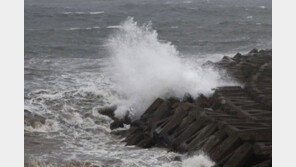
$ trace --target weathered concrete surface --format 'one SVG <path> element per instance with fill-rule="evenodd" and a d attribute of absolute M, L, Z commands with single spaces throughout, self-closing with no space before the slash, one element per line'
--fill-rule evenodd
<path fill-rule="evenodd" d="M 216 162 L 216 166 L 234 167 L 253 166 L 271 166 L 272 138 L 272 74 L 272 54 L 271 50 L 264 50 L 258 51 L 254 49 L 246 55 L 237 54 L 233 58 L 225 57 L 218 63 L 206 63 L 215 67 L 226 69 L 228 73 L 238 80 L 245 84 L 244 88 L 238 87 L 225 87 L 217 88 L 212 96 L 208 98 L 201 96 L 196 99 L 187 94 L 183 99 L 178 99 L 173 97 L 167 100 L 158 98 L 147 110 L 139 120 L 131 123 L 131 128 L 125 133 L 127 145 L 136 145 L 142 147 L 151 147 L 153 146 L 166 147 L 179 152 L 193 152 L 197 150 L 202 150 L 206 153 Z"/>

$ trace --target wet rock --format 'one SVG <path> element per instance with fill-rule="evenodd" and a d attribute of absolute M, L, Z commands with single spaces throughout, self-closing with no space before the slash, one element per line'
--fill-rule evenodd
<path fill-rule="evenodd" d="M 202 150 L 208 153 L 209 153 L 213 152 L 215 147 L 224 140 L 227 136 L 226 132 L 219 130 L 209 137 L 207 141 L 206 141 L 202 147 Z"/>
<path fill-rule="evenodd" d="M 151 104 L 153 105 L 150 105 L 148 109 L 144 112 L 140 119 L 143 120 L 145 120 L 151 117 L 151 115 L 164 101 L 163 99 L 159 98 L 158 98 Z"/>
<path fill-rule="evenodd" d="M 110 129 L 112 130 L 118 128 L 119 128 L 122 127 L 120 128 L 124 127 L 123 121 L 119 119 L 115 118 L 112 120 L 114 120 L 110 125 Z"/>
<path fill-rule="evenodd" d="M 246 143 L 242 145 L 237 149 L 235 151 L 228 161 L 226 163 L 224 166 L 224 167 L 228 167 L 243 166 L 245 163 L 250 157 L 252 153 L 252 145 L 248 143 Z"/>
<path fill-rule="evenodd" d="M 271 55 L 272 54 L 272 50 L 260 50 L 259 53 L 261 55 Z"/>
<path fill-rule="evenodd" d="M 248 53 L 256 54 L 254 53 L 258 53 L 258 51 L 255 47 L 254 49 L 253 49 Z"/>
<path fill-rule="evenodd" d="M 233 61 L 234 63 L 234 60 L 228 56 L 224 56 L 221 61 L 221 63 L 225 63 L 232 64 Z"/>
<path fill-rule="evenodd" d="M 163 102 L 162 102 L 160 106 L 151 114 L 151 117 L 147 123 L 150 123 L 151 124 L 160 120 L 166 117 L 167 117 L 172 114 L 171 109 L 169 102 L 165 101 Z"/>
<path fill-rule="evenodd" d="M 183 144 L 181 148 L 179 149 L 189 150 L 193 150 L 200 149 L 201 147 L 204 143 L 207 138 L 216 131 L 217 131 L 217 125 L 213 123 L 207 125 L 206 126 L 197 132 L 194 136 L 195 137 L 190 138 L 190 140 Z M 186 145 L 186 146 L 183 145 L 187 144 Z"/>
<path fill-rule="evenodd" d="M 174 161 L 182 161 L 182 160 L 181 156 L 175 156 L 173 160 Z"/>
<path fill-rule="evenodd" d="M 112 120 L 113 118 L 113 122 L 110 124 L 110 128 L 111 130 L 124 127 L 124 124 L 129 124 L 131 123 L 131 119 L 129 118 L 128 113 L 121 119 L 116 118 L 114 112 L 117 108 L 116 106 L 108 106 L 106 107 L 105 107 L 98 109 L 98 111 L 100 114 L 105 115 L 111 118 Z M 87 117 L 89 117 L 93 116 L 89 113 L 88 113 L 83 116 Z"/>
<path fill-rule="evenodd" d="M 202 94 L 195 100 L 195 104 L 199 106 L 200 107 L 204 108 L 208 108 L 210 105 L 209 106 L 209 102 L 207 98 L 208 97 L 206 97 Z"/>
<path fill-rule="evenodd" d="M 237 53 L 234 57 L 234 59 L 237 59 L 242 57 L 242 54 L 241 53 Z"/>
<path fill-rule="evenodd" d="M 103 107 L 98 109 L 98 111 L 100 114 L 108 116 L 113 119 L 114 117 L 115 119 L 114 112 L 117 108 L 114 104 L 113 106 L 109 106 Z"/>
<path fill-rule="evenodd" d="M 192 98 L 191 94 L 187 93 L 185 93 L 182 99 L 182 102 L 186 102 L 193 103 L 194 101 L 193 96 Z"/>
<path fill-rule="evenodd" d="M 231 137 L 226 138 L 222 143 L 218 145 L 216 149 L 211 155 L 211 156 L 215 161 L 219 161 L 223 159 L 224 157 L 228 155 L 240 145 L 240 139 L 238 137 L 234 136 L 229 136 Z"/>
<path fill-rule="evenodd" d="M 211 61 L 208 61 L 201 66 L 203 67 L 211 67 L 215 66 L 215 63 Z"/>
<path fill-rule="evenodd" d="M 149 148 L 154 145 L 155 145 L 155 140 L 149 136 L 144 136 L 144 139 L 140 141 L 137 145 L 138 146 L 144 148 Z"/>
<path fill-rule="evenodd" d="M 124 136 L 127 132 L 129 130 L 114 130 L 110 132 L 111 134 L 119 136 Z"/>
<path fill-rule="evenodd" d="M 127 113 L 122 120 L 123 123 L 126 124 L 131 124 L 132 121 L 131 120 L 129 116 L 129 113 Z"/>
<path fill-rule="evenodd" d="M 183 104 L 179 106 L 176 110 L 175 114 L 173 116 L 168 122 L 161 130 L 159 133 L 163 135 L 167 135 L 167 133 L 171 133 L 174 128 L 180 124 L 184 117 L 188 114 L 189 110 L 187 109 L 189 109 L 188 105 L 184 104 Z"/>
<path fill-rule="evenodd" d="M 127 139 L 127 144 L 125 145 L 136 145 L 144 139 L 146 137 L 141 133 L 135 133 L 134 135 L 130 136 L 128 140 Z"/>
<path fill-rule="evenodd" d="M 193 135 L 203 126 L 204 126 L 204 122 L 200 122 L 200 120 L 198 120 L 193 122 L 176 138 L 175 139 L 172 143 L 174 148 L 178 148 L 182 142 L 186 141 Z"/>
<path fill-rule="evenodd" d="M 180 99 L 176 97 L 171 97 L 167 99 L 169 100 L 167 101 L 169 101 L 171 105 L 173 105 L 180 102 Z"/>

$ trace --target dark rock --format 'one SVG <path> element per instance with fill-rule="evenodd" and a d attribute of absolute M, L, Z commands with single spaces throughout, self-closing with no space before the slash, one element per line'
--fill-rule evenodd
<path fill-rule="evenodd" d="M 128 114 L 125 115 L 123 119 L 119 119 L 115 117 L 114 112 L 117 108 L 115 105 L 113 106 L 109 106 L 98 109 L 98 112 L 103 115 L 105 115 L 111 118 L 112 120 L 113 118 L 113 122 L 110 124 L 110 128 L 111 130 L 116 129 L 122 127 L 124 127 L 124 124 L 130 124 L 131 122 L 130 118 L 129 118 Z M 83 115 L 86 117 L 90 117 L 92 115 L 88 113 L 88 114 Z"/>
<path fill-rule="evenodd" d="M 241 53 L 237 53 L 234 57 L 235 59 L 243 57 L 242 56 L 242 54 Z"/>
<path fill-rule="evenodd" d="M 185 141 L 194 134 L 202 127 L 204 122 L 195 121 L 187 127 L 185 131 L 178 136 L 173 142 L 173 146 L 176 148 L 180 146 L 181 143 Z"/>
<path fill-rule="evenodd" d="M 208 108 L 210 106 L 209 103 L 208 99 L 202 94 L 195 100 L 195 104 L 199 106 L 200 107 L 204 108 Z"/>
<path fill-rule="evenodd" d="M 226 163 L 224 166 L 225 167 L 234 167 L 243 166 L 250 156 L 251 156 L 252 152 L 252 145 L 248 143 L 246 143 L 242 145 L 237 149 L 235 150 L 233 154 L 230 158 Z"/>
<path fill-rule="evenodd" d="M 131 120 L 129 116 L 129 113 L 127 113 L 122 120 L 123 123 L 126 124 L 131 124 Z"/>
<path fill-rule="evenodd" d="M 98 111 L 100 114 L 108 116 L 113 119 L 114 117 L 115 119 L 114 112 L 117 108 L 115 105 L 113 106 L 109 106 L 103 107 L 99 109 L 98 110 Z"/>
<path fill-rule="evenodd" d="M 176 109 L 174 110 L 174 114 L 178 114 L 179 112 L 183 112 L 197 107 L 193 104 L 188 102 L 181 102 L 183 103 L 179 103 Z"/>
<path fill-rule="evenodd" d="M 139 133 L 134 134 L 136 135 L 131 136 L 128 140 L 126 145 L 136 145 L 140 142 L 145 138 L 143 134 Z"/>
<path fill-rule="evenodd" d="M 202 150 L 208 153 L 209 153 L 213 152 L 214 148 L 220 143 L 227 137 L 226 133 L 223 131 L 220 130 L 216 132 L 211 136 L 209 137 L 207 141 L 206 141 L 202 147 Z"/>
<path fill-rule="evenodd" d="M 193 97 L 188 93 L 185 93 L 182 99 L 182 102 L 186 102 L 193 103 L 194 101 Z"/>
<path fill-rule="evenodd" d="M 137 120 L 133 122 L 132 121 L 131 126 L 136 127 L 142 127 L 146 126 L 144 122 L 140 120 Z"/>
<path fill-rule="evenodd" d="M 219 144 L 215 151 L 211 154 L 211 156 L 215 161 L 219 161 L 223 159 L 223 157 L 227 156 L 229 154 L 240 145 L 240 139 L 238 137 L 234 136 L 231 136 L 227 138 L 220 144 Z"/>
<path fill-rule="evenodd" d="M 160 132 L 160 134 L 165 135 L 169 132 L 170 132 L 177 126 L 178 126 L 183 119 L 188 113 L 189 106 L 188 108 L 184 110 L 184 108 L 181 104 L 176 110 L 182 110 L 177 112 L 176 112 L 170 120 L 162 129 Z"/>
<path fill-rule="evenodd" d="M 128 130 L 116 130 L 109 132 L 114 135 L 123 136 L 125 136 Z"/>
<path fill-rule="evenodd" d="M 150 105 L 148 109 L 144 112 L 140 119 L 143 120 L 145 120 L 151 117 L 151 113 L 152 115 L 153 113 L 164 101 L 163 99 L 158 98 L 151 104 L 153 105 Z"/>
<path fill-rule="evenodd" d="M 211 61 L 208 61 L 201 66 L 206 67 L 211 67 L 215 66 L 215 63 Z"/>
<path fill-rule="evenodd" d="M 123 121 L 119 119 L 115 118 L 112 120 L 114 120 L 110 125 L 110 129 L 112 130 L 117 128 L 124 127 Z"/>
<path fill-rule="evenodd" d="M 220 62 L 221 63 L 226 64 L 224 63 L 232 64 L 233 61 L 234 63 L 234 60 L 228 56 L 224 56 Z"/>
<path fill-rule="evenodd" d="M 267 160 L 261 163 L 258 163 L 258 164 L 251 166 L 254 167 L 271 167 L 272 165 L 272 164 L 271 160 Z"/>
<path fill-rule="evenodd" d="M 233 58 L 233 60 L 237 63 L 241 61 L 243 57 L 243 55 L 239 53 L 237 53 Z"/>
<path fill-rule="evenodd" d="M 253 49 L 248 53 L 254 53 L 252 54 L 257 53 L 258 53 L 258 50 L 255 48 Z"/>
<path fill-rule="evenodd" d="M 199 131 L 198 132 L 193 139 L 189 142 L 188 141 L 188 145 L 184 148 L 187 150 L 195 150 L 197 148 L 201 148 L 202 144 L 205 142 L 205 138 L 206 139 L 217 130 L 217 125 L 215 124 L 208 124 L 208 125 L 204 127 L 204 128 Z"/>
<path fill-rule="evenodd" d="M 167 99 L 169 100 L 167 101 L 169 101 L 171 105 L 173 105 L 180 102 L 180 99 L 176 97 L 171 97 Z"/>
<path fill-rule="evenodd" d="M 136 145 L 143 148 L 149 148 L 154 145 L 155 145 L 155 140 L 152 140 L 154 139 L 148 136 L 147 136 L 142 139 L 144 140 L 142 140 Z"/>
<path fill-rule="evenodd" d="M 179 156 L 175 156 L 173 160 L 174 161 L 182 161 L 182 158 Z"/>
<path fill-rule="evenodd" d="M 272 50 L 261 50 L 258 52 L 262 55 L 271 55 L 272 54 Z"/>
<path fill-rule="evenodd" d="M 148 122 L 149 123 L 157 122 L 158 121 L 166 117 L 167 117 L 173 113 L 169 112 L 171 111 L 171 106 L 170 108 L 169 102 L 165 101 L 163 102 L 162 102 L 160 106 L 153 112 Z"/>

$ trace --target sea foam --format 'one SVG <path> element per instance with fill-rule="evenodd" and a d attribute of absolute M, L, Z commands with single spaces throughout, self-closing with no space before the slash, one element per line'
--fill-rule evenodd
<path fill-rule="evenodd" d="M 214 162 L 210 160 L 211 159 L 202 153 L 200 154 L 198 154 L 183 160 L 182 163 L 182 167 L 211 167 L 215 165 L 215 163 Z"/>
<path fill-rule="evenodd" d="M 130 17 L 123 21 L 109 38 L 106 45 L 110 54 L 112 59 L 111 68 L 112 78 L 116 83 L 116 90 L 123 96 L 116 102 L 118 107 L 114 114 L 118 117 L 122 117 L 129 113 L 129 116 L 135 119 L 139 118 L 148 106 L 158 97 L 165 98 L 171 96 L 182 97 L 187 92 L 196 97 L 201 94 L 210 95 L 213 91 L 212 89 L 220 86 L 233 85 L 237 84 L 230 80 L 226 80 L 221 77 L 220 73 L 212 68 L 207 68 L 197 64 L 192 59 L 180 58 L 183 57 L 176 48 L 176 47 L 169 42 L 159 41 L 157 32 L 152 29 L 152 24 L 148 23 L 143 25 L 139 25 Z"/>

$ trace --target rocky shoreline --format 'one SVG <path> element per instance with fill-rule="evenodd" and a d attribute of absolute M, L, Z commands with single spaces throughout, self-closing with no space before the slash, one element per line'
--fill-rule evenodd
<path fill-rule="evenodd" d="M 207 154 L 210 158 L 216 162 L 216 166 L 233 167 L 253 166 L 254 167 L 267 167 L 272 165 L 272 50 L 259 50 L 254 49 L 246 55 L 237 54 L 232 58 L 226 56 L 220 61 L 216 63 L 208 62 L 204 64 L 227 70 L 227 73 L 242 83 L 244 87 L 235 86 L 223 87 L 217 88 L 212 96 L 208 98 L 202 95 L 195 100 L 188 93 L 181 99 L 173 97 L 166 99 L 157 98 L 153 103 L 145 112 L 139 120 L 132 122 L 127 118 L 123 120 L 119 120 L 113 116 L 112 112 L 108 112 L 102 113 L 110 116 L 114 121 L 111 125 L 111 129 L 123 126 L 123 123 L 131 125 L 130 129 L 125 131 L 116 131 L 115 133 L 126 137 L 125 142 L 129 145 L 136 145 L 143 148 L 156 147 L 166 147 L 173 151 L 191 153 L 200 150 Z"/>

